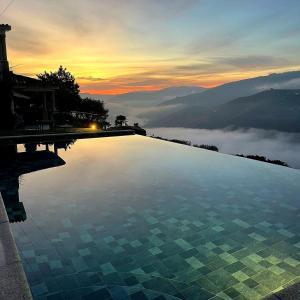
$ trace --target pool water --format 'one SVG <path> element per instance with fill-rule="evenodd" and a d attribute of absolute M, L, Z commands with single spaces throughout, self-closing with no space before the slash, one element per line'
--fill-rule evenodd
<path fill-rule="evenodd" d="M 66 164 L 22 176 L 20 182 L 19 197 L 26 211 L 26 221 L 11 224 L 33 295 L 35 299 L 118 299 L 189 299 L 263 299 L 266 295 L 300 282 L 300 171 L 167 142 L 139 136 L 79 140 L 66 151 L 59 149 L 58 154 Z"/>

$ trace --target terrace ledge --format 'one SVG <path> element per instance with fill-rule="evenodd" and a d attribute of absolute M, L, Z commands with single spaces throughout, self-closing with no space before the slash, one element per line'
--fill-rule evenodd
<path fill-rule="evenodd" d="M 90 132 L 67 133 L 51 133 L 26 135 L 10 136 L 0 136 L 0 144 L 19 144 L 31 142 L 38 142 L 51 141 L 54 139 L 78 139 L 91 138 L 110 137 L 130 135 L 134 135 L 136 131 L 132 130 L 111 130 L 113 131 Z"/>
<path fill-rule="evenodd" d="M 15 242 L 13 237 L 8 219 L 2 197 L 0 196 L 0 299 L 19 300 L 32 300 L 31 292 L 29 286 Z"/>

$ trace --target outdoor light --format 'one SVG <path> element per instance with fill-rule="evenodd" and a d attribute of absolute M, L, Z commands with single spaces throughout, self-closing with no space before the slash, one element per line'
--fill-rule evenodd
<path fill-rule="evenodd" d="M 92 124 L 90 128 L 93 130 L 96 130 L 97 128 L 98 127 L 94 124 Z"/>

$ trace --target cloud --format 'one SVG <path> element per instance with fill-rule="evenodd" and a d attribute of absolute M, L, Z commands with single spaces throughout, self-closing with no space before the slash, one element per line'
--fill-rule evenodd
<path fill-rule="evenodd" d="M 294 79 L 288 80 L 284 82 L 271 84 L 267 84 L 259 86 L 256 89 L 259 91 L 271 89 L 300 89 L 300 78 L 296 78 Z"/>
<path fill-rule="evenodd" d="M 105 80 L 105 79 L 100 77 L 86 76 L 81 76 L 77 77 L 77 80 L 82 80 L 92 82 L 97 82 Z"/>
<path fill-rule="evenodd" d="M 230 57 L 219 59 L 219 63 L 236 67 L 244 69 L 244 68 L 249 69 L 256 69 L 270 67 L 281 67 L 291 65 L 291 61 L 285 58 L 277 57 L 265 55 L 251 55 L 253 56 L 248 56 Z"/>
<path fill-rule="evenodd" d="M 255 154 L 268 157 L 270 159 L 278 159 L 286 162 L 291 166 L 300 169 L 300 134 L 278 132 L 276 131 L 268 131 L 256 129 L 238 130 L 233 131 L 225 130 L 183 129 L 185 128 L 154 128 L 147 130 L 148 134 L 152 134 L 168 138 L 175 138 L 179 139 L 190 140 L 195 144 L 207 144 L 216 145 L 222 153 L 233 154 L 243 154 L 248 155 Z"/>
<path fill-rule="evenodd" d="M 257 4 L 249 3 L 241 5 L 237 1 L 183 0 L 130 0 L 126 1 L 118 0 L 71 0 L 27 0 L 25 1 L 16 1 L 7 12 L 3 21 L 13 24 L 13 30 L 9 35 L 9 56 L 13 65 L 23 65 L 17 71 L 21 73 L 35 74 L 45 70 L 55 69 L 61 64 L 67 67 L 77 78 L 83 90 L 97 92 L 116 89 L 116 93 L 124 91 L 157 89 L 173 85 L 196 85 L 213 86 L 234 80 L 257 76 L 287 68 L 293 65 L 298 58 L 294 49 L 292 54 L 282 51 L 277 52 L 279 41 L 285 37 L 276 38 L 277 31 L 270 29 L 278 15 L 279 10 L 275 6 L 264 8 L 258 13 Z M 244 5 L 257 9 L 246 14 Z M 264 45 L 270 45 L 270 52 L 263 51 Z M 298 40 L 294 39 L 293 48 L 297 50 Z M 271 31 L 271 41 L 264 35 Z M 282 32 L 287 27 L 282 23 Z M 276 47 L 271 46 L 276 40 Z M 267 42 L 261 43 L 263 37 Z M 299 19 L 294 19 L 294 24 Z M 236 20 L 233 16 L 239 16 Z"/>

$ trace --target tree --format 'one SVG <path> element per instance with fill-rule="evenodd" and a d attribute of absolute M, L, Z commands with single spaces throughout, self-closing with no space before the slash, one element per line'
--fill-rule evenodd
<path fill-rule="evenodd" d="M 86 112 L 90 113 L 99 114 L 107 117 L 108 112 L 109 111 L 104 108 L 104 104 L 102 101 L 96 100 L 89 98 L 84 98 L 83 100 L 82 98 L 78 105 L 78 110 L 82 112 Z"/>
<path fill-rule="evenodd" d="M 56 92 L 56 106 L 59 111 L 67 112 L 78 109 L 79 104 L 81 100 L 80 95 L 80 91 L 79 86 L 76 81 L 73 75 L 69 72 L 64 67 L 60 66 L 58 71 L 49 73 L 45 71 L 46 72 L 36 75 L 42 82 L 58 87 L 58 89 Z"/>
<path fill-rule="evenodd" d="M 44 83 L 54 86 L 59 88 L 56 92 L 56 107 L 61 114 L 56 115 L 57 123 L 71 123 L 76 126 L 85 126 L 89 123 L 91 118 L 95 119 L 94 121 L 98 122 L 101 126 L 106 127 L 105 121 L 108 116 L 108 110 L 104 108 L 104 104 L 102 101 L 96 100 L 90 98 L 86 98 L 82 99 L 80 95 L 80 88 L 76 81 L 74 76 L 69 72 L 64 67 L 60 66 L 57 72 L 45 72 L 36 76 Z M 82 112 L 87 113 L 85 118 L 78 117 L 80 111 L 81 114 Z M 71 115 L 70 112 L 76 111 L 77 113 Z M 97 115 L 92 117 L 89 114 Z"/>
<path fill-rule="evenodd" d="M 120 115 L 119 114 L 116 118 L 115 122 L 115 126 L 122 126 L 127 125 L 127 120 L 126 116 Z"/>

